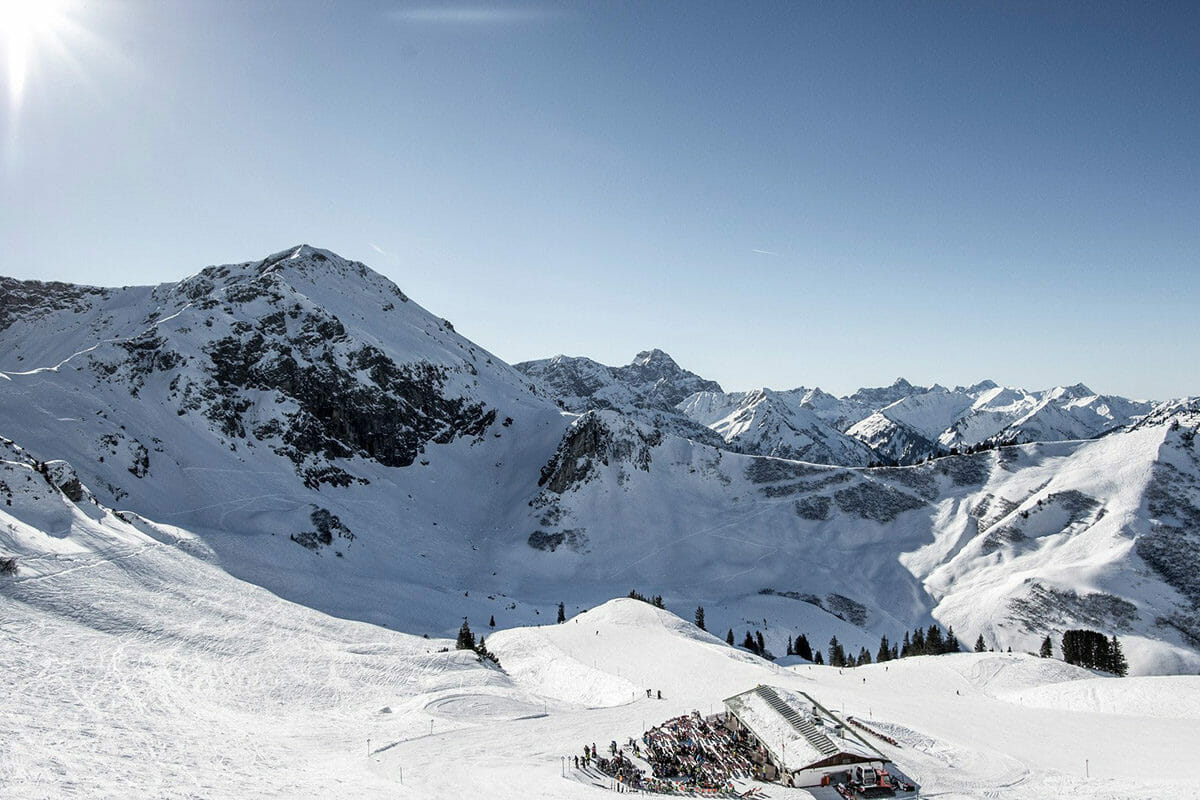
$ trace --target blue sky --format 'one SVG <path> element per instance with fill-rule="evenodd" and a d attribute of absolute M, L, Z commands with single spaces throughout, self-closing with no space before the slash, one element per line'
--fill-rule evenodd
<path fill-rule="evenodd" d="M 463 333 L 510 362 L 564 353 L 624 364 L 640 349 L 659 347 L 726 388 L 816 386 L 839 393 L 905 376 L 914 382 L 969 383 L 985 378 L 1034 389 L 1082 381 L 1100 391 L 1156 398 L 1200 393 L 1200 3 L 522 3 L 62 2 L 65 19 L 34 37 L 23 95 L 0 106 L 0 274 L 115 285 L 175 280 L 208 264 L 250 260 L 304 241 L 368 263 Z"/>

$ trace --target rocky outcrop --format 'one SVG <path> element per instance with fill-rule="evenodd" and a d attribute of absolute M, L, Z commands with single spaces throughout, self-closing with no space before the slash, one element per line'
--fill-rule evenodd
<path fill-rule="evenodd" d="M 556 494 L 562 494 L 597 477 L 599 468 L 628 464 L 639 470 L 649 471 L 651 462 L 651 449 L 661 443 L 661 435 L 656 430 L 647 434 L 635 426 L 625 424 L 617 435 L 597 412 L 589 412 L 576 421 L 565 434 L 553 457 L 541 470 L 538 485 Z M 623 482 L 623 471 L 618 471 L 618 482 Z"/>

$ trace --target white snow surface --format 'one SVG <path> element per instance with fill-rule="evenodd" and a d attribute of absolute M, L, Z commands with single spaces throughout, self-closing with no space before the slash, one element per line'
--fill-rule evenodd
<path fill-rule="evenodd" d="M 445 639 L 430 639 L 324 615 L 227 575 L 189 533 L 130 516 L 130 522 L 88 500 L 75 505 L 35 473 L 25 482 L 20 453 L 12 453 L 5 480 L 23 485 L 0 515 L 0 544 L 20 560 L 17 575 L 0 577 L 0 666 L 10 686 L 0 697 L 0 793 L 7 798 L 242 798 L 246 797 L 595 798 L 604 792 L 562 761 L 588 744 L 624 740 L 675 715 L 719 710 L 723 699 L 762 683 L 808 692 L 828 707 L 858 717 L 901 742 L 901 747 L 880 746 L 932 796 L 959 798 L 1144 798 L 1184 795 L 1190 786 L 1177 755 L 1200 747 L 1200 677 L 1101 679 L 1060 662 L 1021 655 L 979 654 L 918 658 L 852 670 L 807 666 L 782 668 L 723 643 L 672 614 L 636 600 L 616 599 L 555 625 L 500 630 L 486 638 L 506 670 L 489 666 Z M 764 798 L 806 798 L 807 792 L 762 784 Z M 644 688 L 662 691 L 663 699 L 646 699 Z M 28 524 L 35 512 L 46 530 Z"/>

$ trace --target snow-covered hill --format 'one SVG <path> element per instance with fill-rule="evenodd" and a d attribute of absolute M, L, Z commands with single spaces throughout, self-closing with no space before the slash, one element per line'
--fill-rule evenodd
<path fill-rule="evenodd" d="M 894 738 L 896 746 L 875 742 L 933 796 L 1051 799 L 1066 794 L 1082 800 L 1184 796 L 1191 785 L 1178 757 L 1199 747 L 1200 678 L 1101 678 L 1062 663 L 1018 654 L 974 654 L 917 658 L 851 670 L 811 666 L 781 667 L 726 645 L 668 612 L 634 600 L 616 600 L 574 615 L 563 624 L 512 628 L 486 637 L 503 670 L 453 648 L 453 643 L 329 617 L 229 576 L 189 532 L 98 506 L 57 464 L 54 473 L 71 491 L 59 491 L 22 451 L 6 444 L 1 462 L 12 505 L 0 506 L 0 544 L 21 562 L 16 575 L 0 575 L 0 663 L 10 690 L 0 694 L 0 792 L 7 798 L 242 797 L 587 798 L 599 796 L 594 775 L 563 761 L 592 742 L 624 741 L 675 716 L 721 710 L 721 700 L 761 683 L 800 690 Z M 739 786 L 769 800 L 803 800 L 809 793 L 746 780 Z"/>

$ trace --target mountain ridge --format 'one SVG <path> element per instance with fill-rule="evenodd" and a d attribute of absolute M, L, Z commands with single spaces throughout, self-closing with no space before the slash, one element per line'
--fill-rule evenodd
<path fill-rule="evenodd" d="M 6 281 L 1 286 L 28 299 L 0 329 L 0 434 L 15 440 L 39 463 L 56 461 L 103 506 L 179 528 L 232 574 L 330 614 L 417 630 L 440 630 L 463 616 L 494 615 L 501 625 L 534 623 L 566 597 L 588 605 L 641 586 L 684 606 L 706 605 L 715 624 L 740 626 L 761 618 L 838 620 L 839 638 L 896 636 L 915 624 L 953 624 L 960 635 L 1029 649 L 1045 633 L 1090 621 L 1130 636 L 1130 661 L 1140 671 L 1176 671 L 1200 664 L 1200 599 L 1189 581 L 1190 521 L 1200 518 L 1194 401 L 1165 405 L 1101 439 L 1011 445 L 992 439 L 983 451 L 901 468 L 808 464 L 781 448 L 772 456 L 736 452 L 747 431 L 774 447 L 805 436 L 826 447 L 846 441 L 868 462 L 880 456 L 831 424 L 866 410 L 817 390 L 745 393 L 746 408 L 720 416 L 732 441 L 666 403 L 687 385 L 707 383 L 658 350 L 642 351 L 628 370 L 602 368 L 614 407 L 564 411 L 547 381 L 509 366 L 412 301 L 387 279 L 326 251 L 301 246 L 255 261 L 206 269 L 175 284 L 90 291 Z M 908 392 L 877 413 L 913 420 L 936 417 L 947 396 L 975 392 L 1000 432 L 1046 397 L 979 384 L 964 391 L 904 383 L 885 388 Z M 1060 394 L 1069 421 L 1100 416 L 1091 398 Z M 690 394 L 727 403 L 730 396 L 711 389 Z"/>

